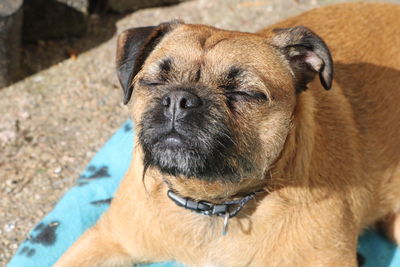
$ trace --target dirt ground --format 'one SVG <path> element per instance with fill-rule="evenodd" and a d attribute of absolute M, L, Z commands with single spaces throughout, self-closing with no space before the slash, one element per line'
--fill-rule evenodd
<path fill-rule="evenodd" d="M 17 248 L 19 243 L 24 240 L 28 232 L 44 215 L 52 209 L 59 199 L 74 183 L 76 179 L 96 152 L 120 125 L 129 117 L 127 109 L 122 103 L 122 91 L 119 86 L 114 69 L 115 36 L 125 28 L 156 24 L 176 18 L 180 18 L 187 22 L 208 24 L 228 29 L 247 31 L 254 31 L 285 18 L 322 5 L 349 1 L 333 0 L 267 0 L 263 1 L 227 0 L 193 0 L 169 7 L 145 9 L 124 16 L 110 15 L 106 17 L 95 15 L 91 18 L 90 34 L 84 38 L 50 42 L 44 42 L 24 47 L 23 54 L 23 79 L 9 87 L 0 89 L 0 266 L 5 266 Z M 399 0 L 386 1 L 400 3 Z"/>

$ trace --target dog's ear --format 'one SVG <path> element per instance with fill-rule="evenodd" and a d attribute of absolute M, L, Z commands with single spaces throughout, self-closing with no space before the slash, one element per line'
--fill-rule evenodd
<path fill-rule="evenodd" d="M 275 34 L 272 38 L 272 45 L 276 47 L 285 55 L 289 62 L 296 78 L 296 90 L 298 93 L 307 89 L 307 85 L 315 76 L 318 72 L 321 83 L 325 89 L 329 90 L 331 88 L 333 76 L 333 65 L 330 52 L 324 41 L 307 27 L 301 26 L 290 28 L 280 28 L 272 30 Z"/>
<path fill-rule="evenodd" d="M 178 25 L 182 23 L 181 21 L 172 21 L 167 23 L 163 23 L 157 26 L 133 28 L 126 30 L 119 35 L 117 40 L 116 63 L 117 73 L 119 80 L 124 92 L 123 104 L 127 104 L 130 100 L 133 88 L 132 83 L 133 79 L 140 70 L 146 59 L 164 36 Z"/>

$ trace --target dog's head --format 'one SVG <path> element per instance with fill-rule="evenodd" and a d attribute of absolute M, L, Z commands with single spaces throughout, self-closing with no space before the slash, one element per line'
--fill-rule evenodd
<path fill-rule="evenodd" d="M 322 84 L 326 89 L 330 89 L 332 78 L 332 61 L 327 47 L 319 37 L 305 27 L 278 29 L 269 37 L 257 34 L 227 31 L 203 25 L 192 25 L 174 21 L 153 27 L 133 28 L 122 33 L 118 39 L 117 56 L 117 72 L 124 91 L 124 103 L 132 102 L 134 121 L 137 127 L 139 142 L 143 151 L 144 164 L 159 170 L 171 184 L 182 183 L 187 185 L 186 181 L 190 180 L 192 185 L 197 183 L 204 188 L 204 184 L 237 185 L 236 190 L 243 184 L 252 184 L 254 180 L 262 181 L 265 174 L 279 157 L 290 129 L 297 94 L 306 89 L 307 85 L 318 73 Z"/>

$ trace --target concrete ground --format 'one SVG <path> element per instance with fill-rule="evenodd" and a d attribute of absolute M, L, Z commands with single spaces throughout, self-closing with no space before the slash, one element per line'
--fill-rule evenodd
<path fill-rule="evenodd" d="M 245 31 L 254 31 L 285 18 L 319 6 L 346 1 L 338 0 L 266 0 L 262 1 L 248 0 L 192 0 L 175 6 L 140 10 L 124 17 L 113 17 L 105 21 L 101 18 L 94 19 L 92 35 L 83 42 L 74 41 L 69 43 L 57 42 L 39 43 L 39 52 L 30 52 L 27 62 L 28 73 L 48 67 L 6 88 L 0 90 L 0 258 L 0 266 L 4 266 L 28 232 L 44 215 L 52 209 L 64 192 L 71 187 L 90 159 L 118 127 L 129 117 L 127 108 L 121 104 L 122 94 L 114 70 L 115 38 L 118 32 L 130 27 L 156 24 L 176 18 L 192 23 L 204 23 L 224 28 Z M 68 59 L 52 65 L 48 62 L 58 62 L 52 56 L 59 58 L 60 50 L 68 51 Z M 99 45 L 99 36 L 106 37 Z M 388 2 L 400 3 L 400 0 L 393 0 Z M 44 53 L 48 58 L 39 57 Z"/>

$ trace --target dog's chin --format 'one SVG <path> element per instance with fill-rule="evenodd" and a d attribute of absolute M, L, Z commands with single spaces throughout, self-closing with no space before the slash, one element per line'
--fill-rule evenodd
<path fill-rule="evenodd" d="M 194 178 L 211 181 L 233 176 L 237 172 L 233 167 L 229 165 L 227 160 L 219 157 L 220 153 L 214 149 L 206 149 L 193 142 L 186 140 L 178 135 L 169 135 L 159 140 L 149 148 L 144 149 L 145 155 L 144 160 L 147 165 L 157 168 L 163 174 L 172 176 L 181 177 Z"/>

